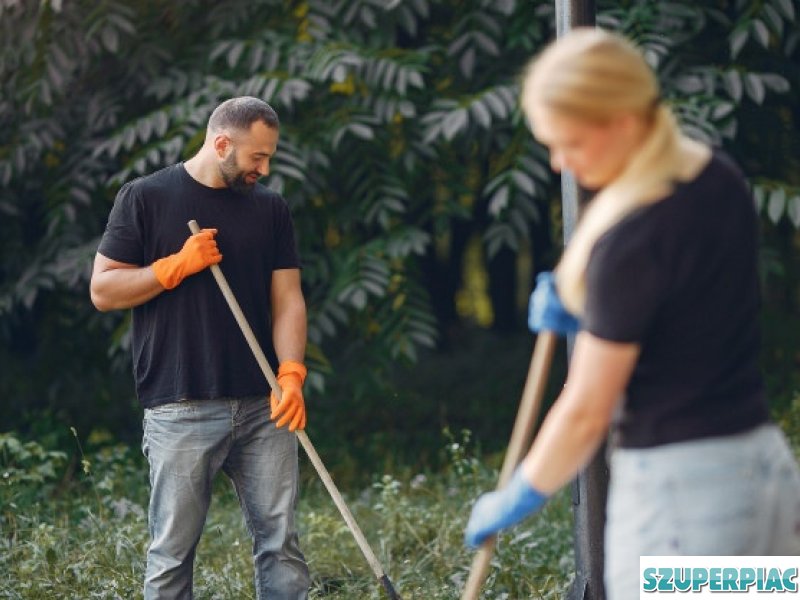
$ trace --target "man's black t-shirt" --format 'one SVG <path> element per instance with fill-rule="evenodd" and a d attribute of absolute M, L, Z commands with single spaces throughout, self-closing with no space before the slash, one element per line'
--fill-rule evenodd
<path fill-rule="evenodd" d="M 274 368 L 276 360 L 271 338 L 270 294 L 272 271 L 300 267 L 290 213 L 284 199 L 258 183 L 250 195 L 240 195 L 226 188 L 216 189 L 204 186 L 190 176 L 181 163 L 127 183 L 119 191 L 98 249 L 99 253 L 113 260 L 140 266 L 151 265 L 155 260 L 179 251 L 191 233 L 186 223 L 194 218 L 202 228 L 217 228 L 216 240 L 223 258 L 220 266 L 248 322 Z M 132 338 L 133 367 L 138 397 L 145 408 L 185 399 L 203 399 L 267 395 L 269 387 L 210 270 L 206 269 L 188 277 L 178 286 L 133 309 Z"/>
<path fill-rule="evenodd" d="M 692 181 L 678 186 L 670 197 L 634 212 L 603 235 L 592 250 L 587 270 L 587 298 L 583 327 L 597 337 L 611 341 L 638 343 L 642 351 L 626 391 L 625 403 L 616 423 L 619 445 L 626 447 L 649 447 L 667 443 L 743 431 L 769 419 L 758 363 L 760 340 L 758 317 L 760 297 L 757 269 L 757 221 L 753 202 L 739 169 L 723 153 L 715 152 L 706 168 Z"/>

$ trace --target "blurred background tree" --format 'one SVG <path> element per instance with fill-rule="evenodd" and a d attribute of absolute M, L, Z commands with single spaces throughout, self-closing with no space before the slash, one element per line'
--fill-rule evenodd
<path fill-rule="evenodd" d="M 387 429 L 413 443 L 426 427 L 437 431 L 468 401 L 484 407 L 458 423 L 480 429 L 499 399 L 507 405 L 499 418 L 507 429 L 514 412 L 530 348 L 522 317 L 535 273 L 553 265 L 561 249 L 560 198 L 545 152 L 533 139 L 517 107 L 517 80 L 527 60 L 554 35 L 554 2 L 521 0 L 159 0 L 124 1 L 0 0 L 0 365 L 0 418 L 7 428 L 60 437 L 73 425 L 84 435 L 101 429 L 127 441 L 139 438 L 139 414 L 131 383 L 127 312 L 97 314 L 89 300 L 87 287 L 92 260 L 116 191 L 123 182 L 191 156 L 201 145 L 208 115 L 221 100 L 234 95 L 255 95 L 271 103 L 282 118 L 281 141 L 268 184 L 288 198 L 298 228 L 309 313 L 310 392 L 332 439 L 353 440 L 354 431 L 376 430 L 368 444 L 391 445 Z M 752 183 L 764 226 L 765 366 L 775 405 L 785 405 L 798 390 L 800 171 L 799 0 L 707 1 L 608 0 L 599 2 L 599 25 L 627 33 L 641 47 L 661 78 L 665 94 L 690 134 L 726 148 L 740 162 Z M 464 340 L 462 333 L 476 328 L 493 330 L 492 346 Z M 461 394 L 448 409 L 436 394 Z M 446 360 L 458 345 L 471 359 Z"/>

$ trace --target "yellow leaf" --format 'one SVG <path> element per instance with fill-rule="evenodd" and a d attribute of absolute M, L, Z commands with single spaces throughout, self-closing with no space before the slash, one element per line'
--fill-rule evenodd
<path fill-rule="evenodd" d="M 297 18 L 302 19 L 306 17 L 308 13 L 309 7 L 307 2 L 302 2 L 294 9 L 292 14 Z"/>

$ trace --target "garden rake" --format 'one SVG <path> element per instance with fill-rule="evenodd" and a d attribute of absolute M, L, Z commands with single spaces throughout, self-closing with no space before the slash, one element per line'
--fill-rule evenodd
<path fill-rule="evenodd" d="M 307 435 L 304 430 L 295 430 L 297 437 L 346 523 L 373 572 L 387 593 L 391 600 L 401 600 L 367 541 Z M 210 266 L 213 275 L 246 340 L 270 386 L 279 400 L 281 396 L 281 389 L 272 370 L 227 281 L 219 266 L 215 264 Z M 187 224 L 193 234 L 200 232 L 200 227 L 194 219 Z"/>

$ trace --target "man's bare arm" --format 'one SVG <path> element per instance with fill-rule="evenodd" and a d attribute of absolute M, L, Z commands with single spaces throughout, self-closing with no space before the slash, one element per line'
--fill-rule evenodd
<path fill-rule="evenodd" d="M 305 351 L 307 326 L 305 302 L 301 288 L 299 269 L 283 269 L 272 272 L 272 296 L 271 300 L 273 323 L 273 342 L 279 361 L 292 360 L 303 363 Z"/>
<path fill-rule="evenodd" d="M 90 285 L 90 293 L 92 302 L 98 310 L 103 311 L 132 308 L 148 301 L 166 290 L 156 278 L 151 266 L 141 267 L 131 264 L 115 261 L 101 254 L 96 253 Z"/>

